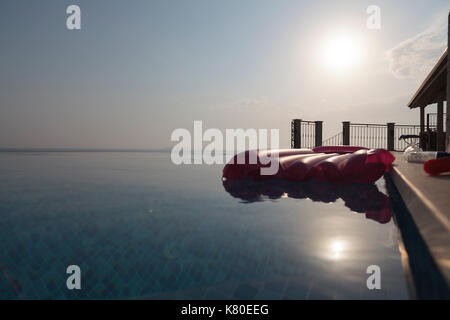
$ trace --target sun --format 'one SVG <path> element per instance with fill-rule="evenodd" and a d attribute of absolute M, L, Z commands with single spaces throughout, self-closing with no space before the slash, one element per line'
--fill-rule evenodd
<path fill-rule="evenodd" d="M 354 36 L 346 34 L 336 35 L 327 39 L 324 43 L 322 50 L 322 61 L 325 68 L 333 70 L 333 71 L 346 72 L 360 64 L 363 57 L 360 41 Z"/>

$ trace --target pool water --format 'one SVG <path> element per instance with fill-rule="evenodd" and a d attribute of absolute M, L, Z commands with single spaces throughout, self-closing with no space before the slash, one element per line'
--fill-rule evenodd
<path fill-rule="evenodd" d="M 0 299 L 278 299 L 409 299 L 399 248 L 398 232 L 386 202 L 384 179 L 379 180 L 376 185 L 339 187 L 317 182 L 295 184 L 276 181 L 262 183 L 221 181 L 222 166 L 192 165 L 176 166 L 171 163 L 169 153 L 36 152 L 32 153 L 0 153 Z M 68 265 L 78 265 L 81 270 L 81 290 L 69 290 L 66 285 Z M 381 271 L 381 290 L 368 290 L 366 282 L 369 275 L 366 271 L 369 265 L 378 265 Z"/>

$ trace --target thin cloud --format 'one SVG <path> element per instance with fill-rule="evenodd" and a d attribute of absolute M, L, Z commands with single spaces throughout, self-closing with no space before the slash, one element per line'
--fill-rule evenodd
<path fill-rule="evenodd" d="M 432 68 L 444 51 L 447 46 L 447 19 L 440 19 L 424 31 L 413 37 L 401 42 L 386 52 L 386 58 L 389 62 L 389 70 L 394 76 L 400 79 L 408 78 L 421 79 L 425 77 Z"/>

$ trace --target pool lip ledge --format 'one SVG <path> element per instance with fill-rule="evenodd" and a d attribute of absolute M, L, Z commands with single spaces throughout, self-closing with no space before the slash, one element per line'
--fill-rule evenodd
<path fill-rule="evenodd" d="M 418 230 L 439 270 L 446 281 L 450 288 L 450 175 L 449 178 L 429 180 L 434 178 L 428 176 L 423 170 L 423 164 L 418 164 L 406 163 L 403 159 L 401 152 L 395 154 L 397 159 L 394 163 L 392 168 L 388 174 L 392 180 L 406 205 Z M 439 194 L 438 201 L 434 201 L 434 190 Z M 444 197 L 447 190 L 449 197 Z"/>

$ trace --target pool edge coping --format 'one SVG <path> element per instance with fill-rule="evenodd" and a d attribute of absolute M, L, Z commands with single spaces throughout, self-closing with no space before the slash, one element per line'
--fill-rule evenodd
<path fill-rule="evenodd" d="M 391 170 L 387 173 L 394 183 L 406 206 L 414 222 L 434 261 L 449 287 L 450 287 L 450 242 L 449 221 L 443 217 L 442 213 L 403 173 L 394 165 Z"/>

